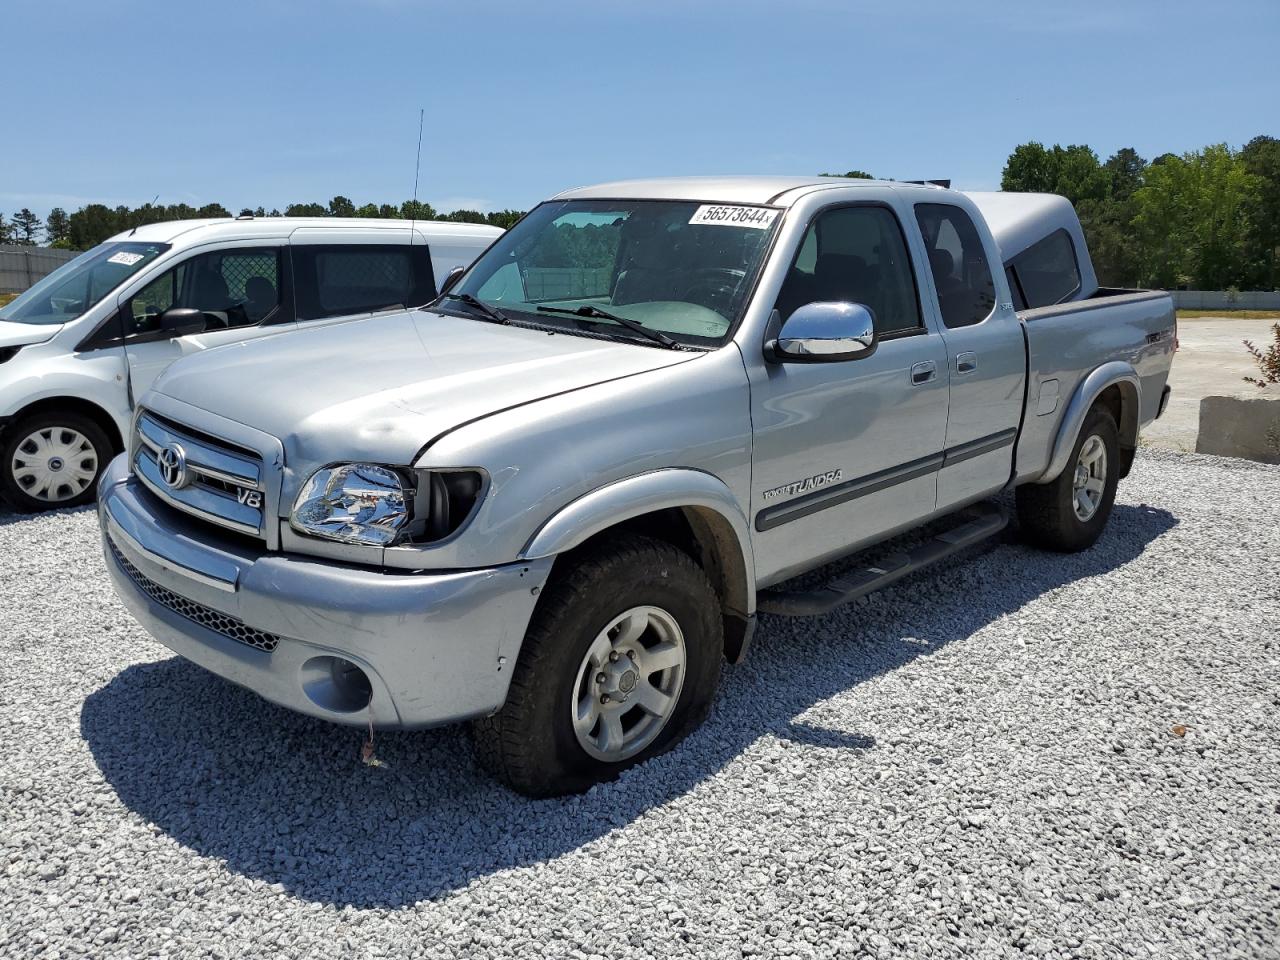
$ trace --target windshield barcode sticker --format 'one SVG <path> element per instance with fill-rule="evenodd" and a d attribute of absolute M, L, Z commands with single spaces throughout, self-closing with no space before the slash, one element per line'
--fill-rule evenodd
<path fill-rule="evenodd" d="M 142 254 L 126 252 L 118 252 L 109 257 L 106 262 L 128 266 L 133 266 L 144 258 Z"/>
<path fill-rule="evenodd" d="M 717 205 L 701 205 L 689 221 L 689 225 L 717 225 L 766 229 L 772 225 L 779 211 L 771 208 L 747 206 Z"/>

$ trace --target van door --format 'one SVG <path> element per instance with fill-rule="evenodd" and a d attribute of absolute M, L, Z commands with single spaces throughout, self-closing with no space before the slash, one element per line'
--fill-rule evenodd
<path fill-rule="evenodd" d="M 934 510 L 948 411 L 945 343 L 922 314 L 917 283 L 901 221 L 893 208 L 878 202 L 825 207 L 812 219 L 776 304 L 781 319 L 809 302 L 846 301 L 864 304 L 873 312 L 878 339 L 872 354 L 843 362 L 749 364 L 753 434 L 752 524 L 757 571 L 763 583 L 776 582 L 902 528 L 915 525 Z"/>
<path fill-rule="evenodd" d="M 946 347 L 946 375 L 950 385 L 950 413 L 947 425 L 945 457 L 938 479 L 938 510 L 961 506 L 997 492 L 1009 481 L 1018 428 L 1022 414 L 1026 376 L 1026 353 L 1020 322 L 1007 300 L 999 304 L 991 264 L 1001 263 L 993 243 L 989 250 L 971 216 L 960 206 L 947 203 L 916 203 L 914 209 L 918 232 L 929 262 L 933 295 L 929 308 L 937 313 Z"/>
<path fill-rule="evenodd" d="M 293 269 L 298 322 L 306 327 L 363 318 L 384 310 L 417 307 L 435 298 L 435 284 L 429 248 L 420 233 L 412 237 L 408 229 L 359 229 L 336 231 L 300 227 L 290 237 L 290 253 Z"/>
<path fill-rule="evenodd" d="M 125 330 L 125 348 L 129 366 L 131 403 L 135 403 L 169 364 L 180 358 L 217 346 L 287 331 L 295 327 L 287 260 L 282 242 L 266 244 L 259 241 L 220 245 L 217 249 L 198 252 L 124 297 L 120 304 Z M 165 329 L 165 312 L 180 307 L 194 308 L 203 314 L 204 330 L 192 333 L 176 333 Z"/>

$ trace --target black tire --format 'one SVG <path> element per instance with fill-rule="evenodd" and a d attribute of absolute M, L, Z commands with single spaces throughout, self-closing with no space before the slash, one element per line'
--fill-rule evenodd
<path fill-rule="evenodd" d="M 1102 534 L 1112 510 L 1121 468 L 1118 429 L 1110 411 L 1096 406 L 1088 413 L 1064 471 L 1049 484 L 1027 484 L 1017 488 L 1015 497 L 1020 534 L 1024 540 L 1039 547 L 1060 552 L 1077 552 L 1092 546 Z M 1091 517 L 1083 519 L 1075 512 L 1076 472 L 1082 449 L 1095 437 L 1101 441 L 1105 454 L 1105 471 L 1101 499 Z"/>
<path fill-rule="evenodd" d="M 665 542 L 640 536 L 626 535 L 608 540 L 569 559 L 565 570 L 556 570 L 534 614 L 514 670 L 507 701 L 499 712 L 472 724 L 479 763 L 511 788 L 529 796 L 542 797 L 581 792 L 673 747 L 706 719 L 718 683 L 723 649 L 721 611 L 718 597 L 704 571 L 685 553 Z M 620 762 L 607 762 L 587 754 L 574 731 L 569 709 L 575 701 L 580 668 L 594 640 L 615 618 L 637 606 L 657 606 L 674 618 L 684 636 L 685 666 L 683 685 L 665 724 L 646 748 Z"/>
<path fill-rule="evenodd" d="M 82 505 L 95 499 L 97 480 L 115 453 L 106 432 L 95 421 L 76 413 L 45 412 L 33 415 L 10 424 L 5 431 L 3 447 L 0 453 L 0 486 L 7 500 L 18 510 L 32 512 Z M 60 487 L 41 495 L 33 489 L 34 484 L 15 473 L 15 457 L 22 455 L 20 450 L 29 438 L 42 431 L 52 431 L 50 438 L 60 440 L 59 431 L 77 433 L 91 444 L 94 463 L 91 480 L 82 489 L 69 473 Z M 82 464 L 90 463 L 87 455 Z"/>

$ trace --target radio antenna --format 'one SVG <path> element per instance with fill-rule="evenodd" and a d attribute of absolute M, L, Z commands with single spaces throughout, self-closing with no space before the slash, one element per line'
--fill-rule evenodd
<path fill-rule="evenodd" d="M 424 110 L 420 107 L 419 132 L 415 165 L 415 171 L 411 217 L 411 232 L 410 245 L 412 245 L 416 216 L 418 209 L 418 192 L 424 116 Z"/>

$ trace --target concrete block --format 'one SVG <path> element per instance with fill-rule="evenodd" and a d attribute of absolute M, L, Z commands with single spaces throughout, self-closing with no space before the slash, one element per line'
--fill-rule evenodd
<path fill-rule="evenodd" d="M 1196 452 L 1221 456 L 1237 457 L 1265 463 L 1280 464 L 1280 388 L 1273 386 L 1250 393 L 1243 392 L 1236 396 L 1205 396 L 1200 403 Z"/>

